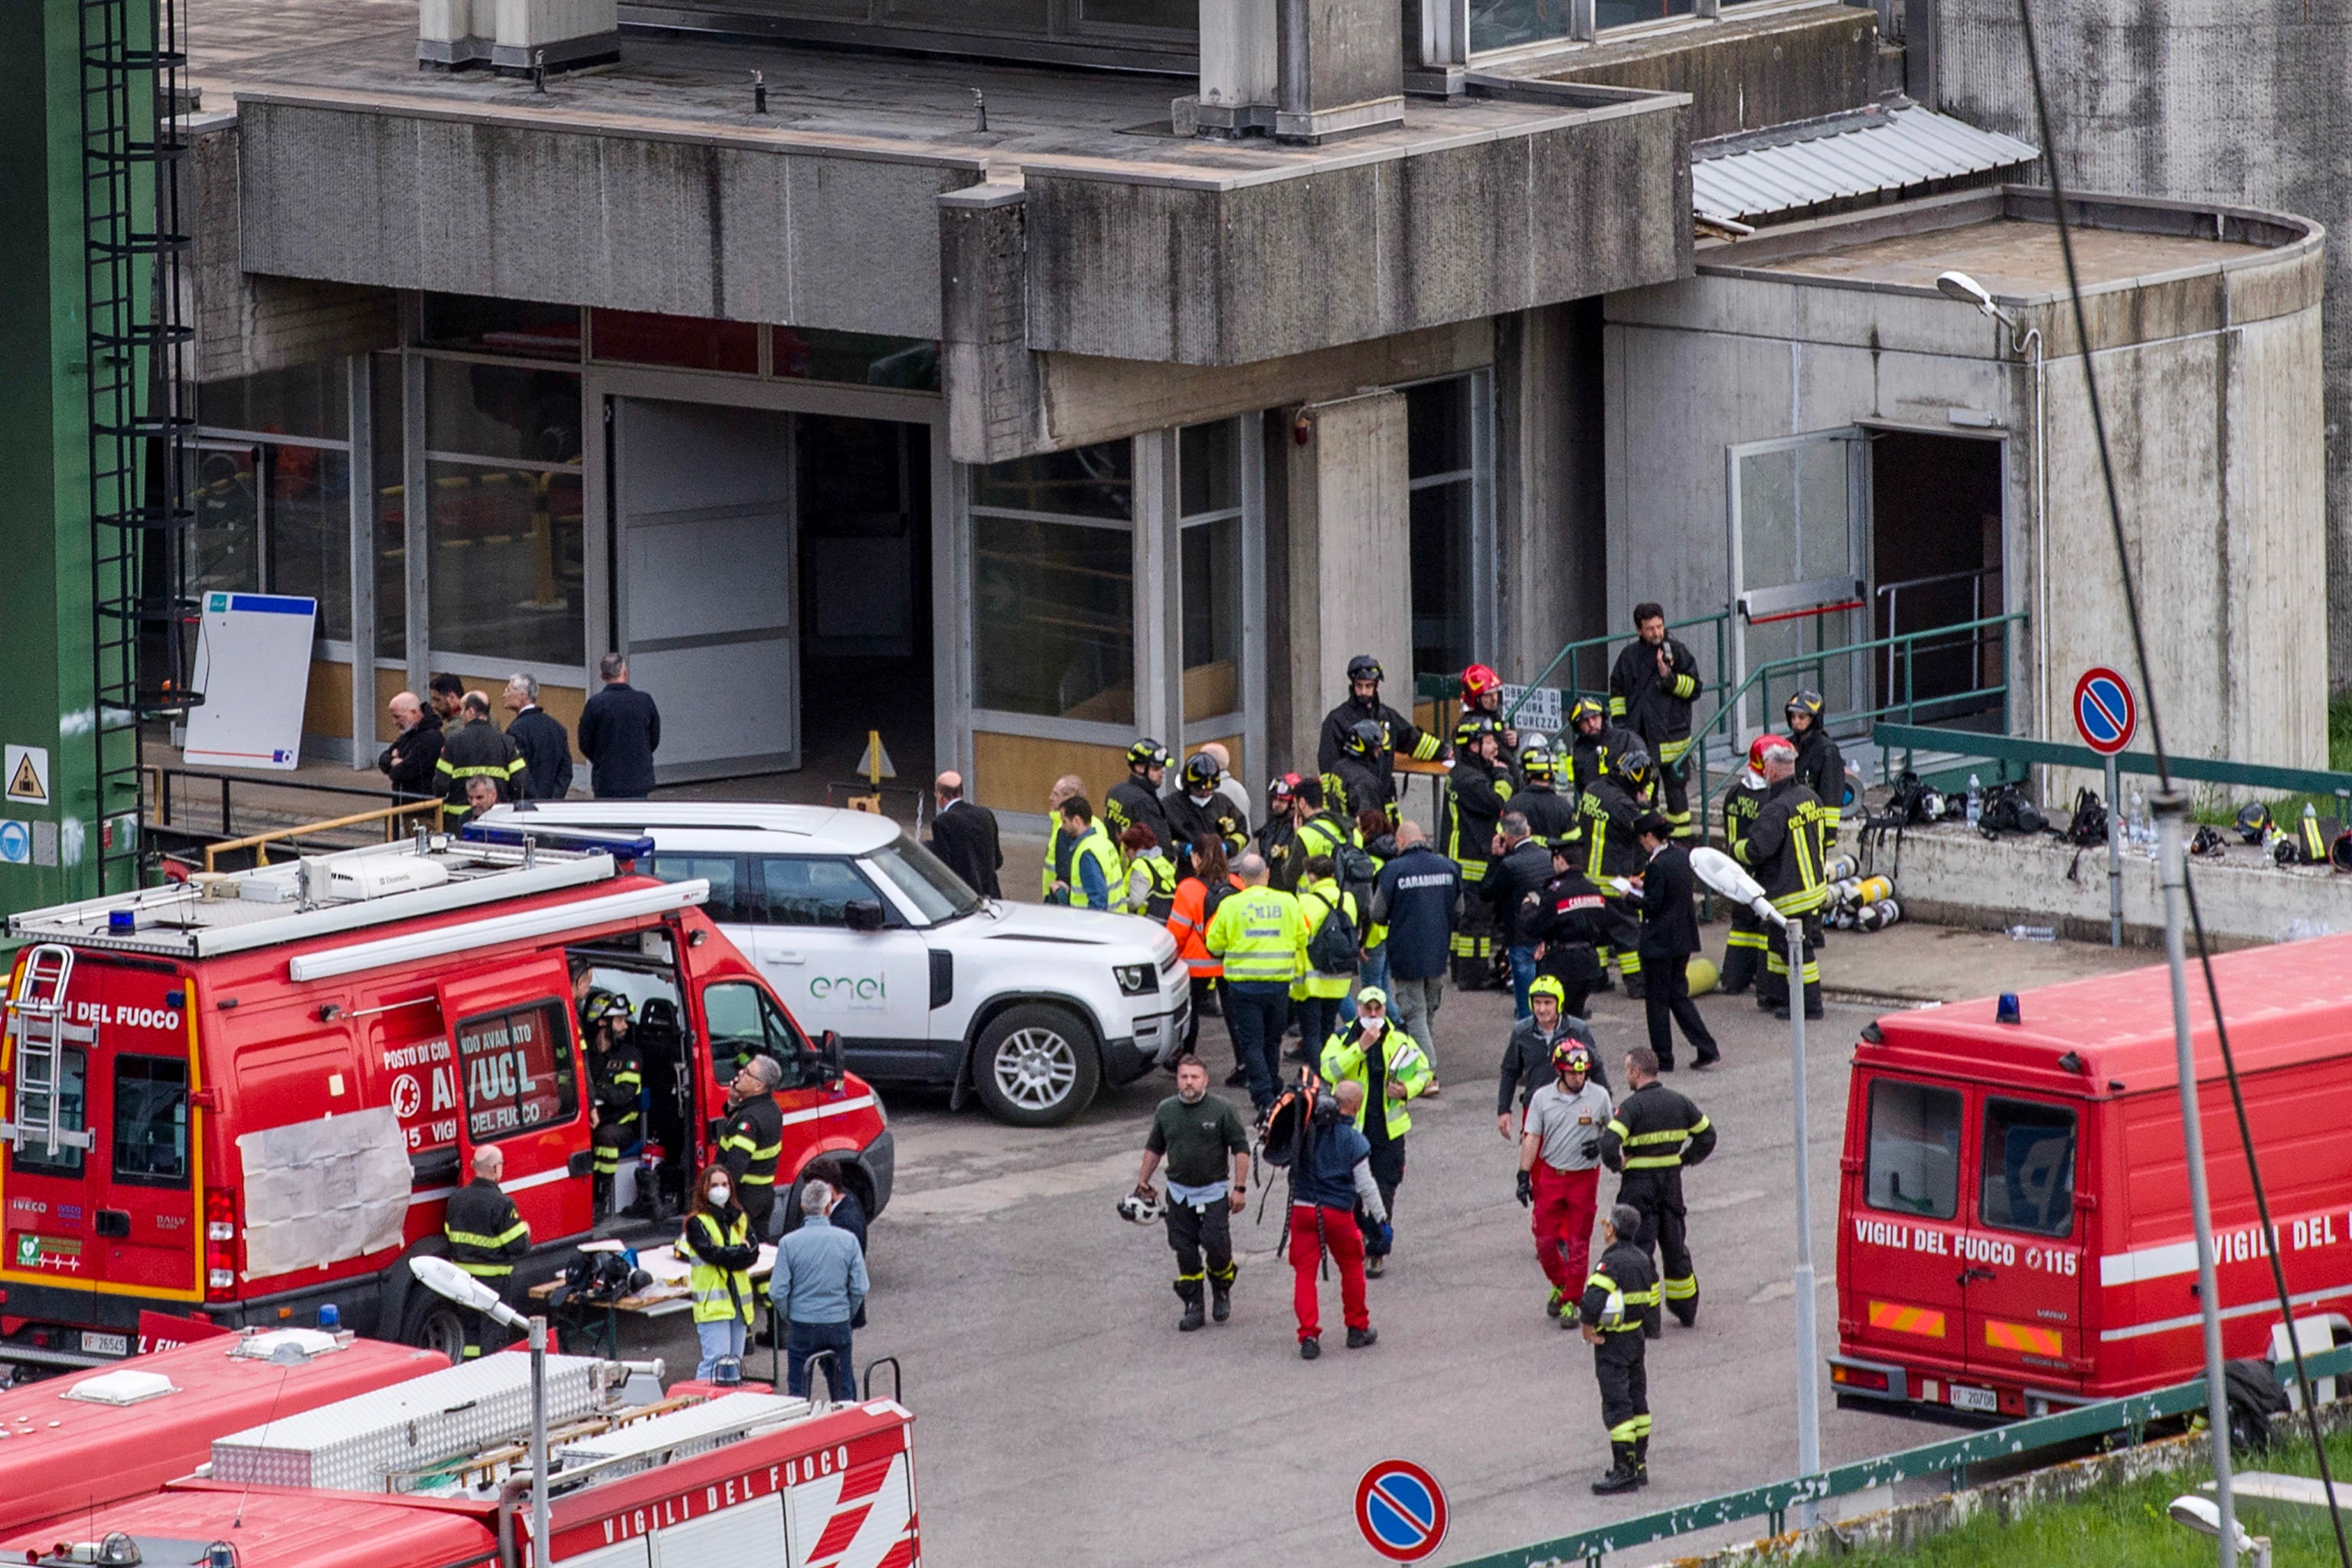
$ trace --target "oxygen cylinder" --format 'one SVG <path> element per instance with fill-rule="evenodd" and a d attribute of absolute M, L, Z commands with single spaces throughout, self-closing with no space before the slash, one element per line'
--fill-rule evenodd
<path fill-rule="evenodd" d="M 1885 901 L 1892 897 L 1891 880 L 1883 875 L 1862 879 L 1854 892 L 1855 899 L 1864 906 Z"/>
<path fill-rule="evenodd" d="M 1857 915 L 1857 927 L 1864 931 L 1875 931 L 1897 922 L 1901 917 L 1900 906 L 1891 898 L 1864 905 Z"/>
<path fill-rule="evenodd" d="M 1858 872 L 1858 864 L 1852 855 L 1838 855 L 1830 858 L 1823 868 L 1824 877 L 1831 881 L 1843 881 L 1854 879 Z"/>

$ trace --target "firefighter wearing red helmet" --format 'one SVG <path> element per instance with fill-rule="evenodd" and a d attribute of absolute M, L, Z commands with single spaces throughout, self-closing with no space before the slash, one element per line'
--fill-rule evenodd
<path fill-rule="evenodd" d="M 1803 923 L 1801 973 L 1798 979 L 1805 1016 L 1811 1019 L 1823 1016 L 1816 949 L 1820 937 L 1820 911 L 1828 896 L 1823 872 L 1829 810 L 1795 775 L 1797 752 L 1784 739 L 1769 737 L 1759 759 L 1769 789 L 1736 858 L 1754 871 L 1776 910 Z M 1788 953 L 1783 937 L 1767 945 L 1765 975 L 1758 989 L 1759 1005 L 1787 1018 L 1792 1006 Z"/>
<path fill-rule="evenodd" d="M 1327 776 L 1327 790 L 1335 773 L 1335 764 L 1345 751 L 1349 731 L 1359 722 L 1369 721 L 1381 725 L 1384 737 L 1372 761 L 1383 791 L 1393 795 L 1393 755 L 1402 752 L 1422 762 L 1440 759 L 1444 750 L 1436 735 L 1426 733 L 1380 699 L 1384 668 L 1374 656 L 1360 653 L 1350 659 L 1347 668 L 1349 697 L 1326 715 L 1318 739 L 1317 772 Z"/>
<path fill-rule="evenodd" d="M 1488 665 L 1474 663 L 1464 670 L 1458 680 L 1458 700 L 1461 717 L 1485 716 L 1496 724 L 1504 762 L 1517 773 L 1520 734 L 1504 714 L 1503 682 L 1499 673 Z"/>
<path fill-rule="evenodd" d="M 1538 1263 L 1550 1288 L 1546 1310 L 1566 1328 L 1578 1327 L 1580 1287 L 1587 1278 L 1600 1173 L 1601 1136 L 1614 1113 L 1607 1087 L 1591 1079 L 1591 1048 L 1580 1038 L 1559 1038 L 1549 1050 L 1550 1079 L 1528 1099 L 1519 1137 L 1517 1197 L 1531 1212 L 1531 1227 Z M 1540 996 L 1557 1008 L 1557 982 L 1549 995 L 1531 987 L 1530 1002 Z"/>
<path fill-rule="evenodd" d="M 1663 606 L 1647 601 L 1633 607 L 1636 638 L 1621 651 L 1610 677 L 1610 715 L 1639 735 L 1655 762 L 1661 809 L 1679 839 L 1694 834 L 1683 761 L 1692 742 L 1692 705 L 1701 689 L 1696 658 L 1688 647 L 1667 634 Z"/>
<path fill-rule="evenodd" d="M 1738 858 L 1754 820 L 1761 809 L 1768 786 L 1762 765 L 1763 755 L 1774 744 L 1775 737 L 1761 734 L 1750 742 L 1746 766 L 1724 795 L 1723 815 L 1726 852 Z M 1725 958 L 1720 972 L 1720 990 L 1727 994 L 1745 994 L 1754 984 L 1770 946 L 1764 922 L 1743 906 L 1733 909 Z"/>
<path fill-rule="evenodd" d="M 1465 886 L 1475 888 L 1484 877 L 1501 816 L 1515 790 L 1510 771 L 1501 759 L 1499 727 L 1488 717 L 1475 714 L 1463 720 L 1455 730 L 1455 760 L 1447 778 L 1440 848 L 1460 867 Z M 1495 910 L 1483 898 L 1466 900 L 1464 916 L 1449 941 L 1454 983 L 1464 990 L 1495 985 Z"/>
<path fill-rule="evenodd" d="M 1268 817 L 1254 837 L 1257 847 L 1268 862 L 1270 884 L 1285 891 L 1297 892 L 1307 862 L 1318 856 L 1335 856 L 1340 845 L 1357 843 L 1358 834 L 1327 808 L 1323 781 L 1292 773 L 1271 781 L 1267 789 Z"/>

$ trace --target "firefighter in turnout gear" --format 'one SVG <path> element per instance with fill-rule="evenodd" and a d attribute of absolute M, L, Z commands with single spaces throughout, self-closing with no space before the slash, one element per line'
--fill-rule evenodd
<path fill-rule="evenodd" d="M 1228 856 L 1239 854 L 1248 844 L 1247 827 L 1239 810 L 1219 787 L 1223 772 L 1213 757 L 1198 751 L 1182 764 L 1179 791 L 1167 796 L 1163 805 L 1173 844 L 1185 845 L 1215 839 L 1222 842 Z"/>
<path fill-rule="evenodd" d="M 1657 763 L 1661 811 L 1667 816 L 1676 837 L 1691 837 L 1694 829 L 1688 803 L 1684 759 L 1692 741 L 1692 704 L 1701 689 L 1696 660 L 1687 646 L 1667 635 L 1663 607 L 1647 601 L 1635 606 L 1633 617 L 1638 638 L 1622 651 L 1612 668 L 1610 682 L 1610 713 L 1641 738 Z"/>
<path fill-rule="evenodd" d="M 1823 832 L 1824 847 L 1834 847 L 1846 788 L 1845 765 L 1842 752 L 1825 728 L 1824 700 L 1820 692 L 1802 689 L 1792 695 L 1784 708 L 1791 742 L 1797 752 L 1794 777 L 1811 791 L 1828 811 Z"/>
<path fill-rule="evenodd" d="M 1580 824 L 1574 803 L 1558 791 L 1555 781 L 1560 760 L 1552 750 L 1529 745 L 1521 752 L 1522 787 L 1511 799 L 1510 805 L 1527 817 L 1531 837 L 1548 848 L 1575 840 Z"/>
<path fill-rule="evenodd" d="M 1725 958 L 1721 968 L 1719 988 L 1726 994 L 1741 994 L 1754 984 L 1771 943 L 1763 922 L 1743 906 L 1732 909 Z M 1749 829 L 1761 807 L 1768 786 L 1761 767 L 1761 757 L 1772 737 L 1760 735 L 1750 744 L 1747 765 L 1724 797 L 1723 818 L 1726 851 L 1739 859 Z"/>
<path fill-rule="evenodd" d="M 1327 804 L 1354 821 L 1367 808 L 1379 811 L 1394 824 L 1398 819 L 1392 783 L 1392 760 L 1384 758 L 1379 749 L 1385 742 L 1385 728 L 1374 721 L 1360 721 L 1349 729 L 1341 753 L 1323 777 Z M 1337 800 L 1330 797 L 1335 780 L 1339 793 Z"/>
<path fill-rule="evenodd" d="M 1460 675 L 1458 686 L 1458 707 L 1460 718 L 1486 717 L 1495 722 L 1500 744 L 1500 761 L 1516 775 L 1518 768 L 1521 736 L 1506 717 L 1502 679 L 1498 672 L 1485 664 L 1472 664 Z"/>
<path fill-rule="evenodd" d="M 1144 738 L 1133 742 L 1126 753 L 1129 777 L 1108 791 L 1104 800 L 1103 821 L 1109 837 L 1118 841 L 1129 827 L 1139 826 L 1151 829 L 1155 841 L 1166 850 L 1172 845 L 1168 819 L 1161 799 L 1162 784 L 1172 754 L 1155 739 Z"/>
<path fill-rule="evenodd" d="M 1717 1138 L 1706 1116 L 1688 1099 L 1659 1083 L 1657 1057 L 1644 1046 L 1629 1050 L 1624 1060 L 1630 1091 L 1602 1133 L 1601 1155 L 1604 1164 L 1622 1174 L 1616 1203 L 1637 1212 L 1640 1226 L 1633 1238 L 1646 1258 L 1654 1245 L 1660 1258 L 1660 1288 L 1665 1307 L 1686 1327 L 1695 1326 L 1698 1313 L 1698 1286 L 1685 1239 L 1685 1210 L 1681 1179 L 1684 1167 L 1702 1163 L 1713 1151 Z M 1654 1318 L 1646 1331 L 1657 1338 L 1663 1328 Z"/>
<path fill-rule="evenodd" d="M 1394 797 L 1393 755 L 1401 752 L 1421 762 L 1440 759 L 1443 749 L 1437 737 L 1423 731 L 1381 700 L 1380 689 L 1384 672 L 1377 658 L 1360 654 L 1349 659 L 1347 670 L 1349 697 L 1326 715 L 1318 739 L 1317 770 L 1319 774 L 1334 775 L 1336 761 L 1345 752 L 1349 731 L 1360 722 L 1371 721 L 1381 726 L 1382 737 L 1374 749 L 1373 766 L 1384 794 Z"/>
<path fill-rule="evenodd" d="M 627 998 L 601 989 L 591 994 L 581 1011 L 582 1026 L 589 1040 L 589 1068 L 595 1123 L 593 1134 L 593 1207 L 599 1216 L 612 1213 L 614 1181 L 623 1152 L 639 1141 L 643 1063 L 638 1050 L 629 1042 L 630 1013 Z"/>
<path fill-rule="evenodd" d="M 1657 1317 L 1661 1288 L 1646 1249 L 1633 1238 L 1643 1216 L 1621 1202 L 1602 1220 L 1603 1254 L 1586 1283 L 1578 1310 L 1583 1336 L 1594 1348 L 1595 1373 L 1601 1389 L 1602 1419 L 1610 1436 L 1612 1468 L 1591 1487 L 1597 1496 L 1631 1492 L 1647 1483 L 1646 1456 L 1652 1424 L 1646 1395 L 1645 1340 Z"/>
<path fill-rule="evenodd" d="M 1268 782 L 1265 794 L 1266 816 L 1252 836 L 1258 853 L 1265 859 L 1269 871 L 1269 885 L 1286 891 L 1294 890 L 1296 879 L 1293 852 L 1297 841 L 1298 792 L 1303 780 L 1299 773 L 1286 773 Z"/>
<path fill-rule="evenodd" d="M 1608 709 L 1597 698 L 1580 697 L 1569 710 L 1568 781 L 1580 789 L 1613 772 L 1615 761 L 1632 749 L 1648 750 L 1633 732 L 1610 720 Z"/>
<path fill-rule="evenodd" d="M 1794 777 L 1797 752 L 1779 737 L 1768 737 L 1760 767 L 1769 787 L 1736 858 L 1755 873 L 1776 910 L 1802 923 L 1801 1003 L 1808 1019 L 1823 1017 L 1816 950 L 1820 938 L 1820 911 L 1828 896 L 1823 873 L 1828 811 L 1814 794 Z M 1767 942 L 1764 976 L 1758 989 L 1759 1005 L 1787 1018 L 1792 1001 L 1785 938 Z"/>
<path fill-rule="evenodd" d="M 450 1260 L 465 1272 L 499 1291 L 501 1299 L 510 1298 L 515 1261 L 530 1252 L 530 1229 L 499 1185 L 504 1168 L 503 1152 L 494 1144 L 477 1148 L 472 1158 L 473 1180 L 450 1195 L 446 1205 L 444 1229 Z M 479 1317 L 462 1353 L 465 1360 L 483 1354 L 485 1338 L 495 1330 L 488 1317 Z"/>
<path fill-rule="evenodd" d="M 1637 747 L 1615 758 L 1611 773 L 1591 782 L 1580 794 L 1578 802 L 1583 835 L 1582 864 L 1585 876 L 1605 893 L 1604 878 L 1638 876 L 1647 862 L 1633 828 L 1645 808 L 1643 801 L 1652 764 L 1646 752 Z M 1611 896 L 1602 913 L 1609 941 L 1596 952 L 1604 972 L 1613 953 L 1629 999 L 1643 998 L 1638 920 L 1622 898 Z"/>
<path fill-rule="evenodd" d="M 465 816 L 470 807 L 466 795 L 467 781 L 476 775 L 489 778 L 495 785 L 499 802 L 517 800 L 528 763 L 513 742 L 491 720 L 487 698 L 476 692 L 466 696 L 459 709 L 466 722 L 446 731 L 436 770 L 437 783 L 445 794 L 443 821 L 454 830 L 457 820 Z"/>
<path fill-rule="evenodd" d="M 1474 887 L 1483 879 L 1501 815 L 1514 793 L 1510 774 L 1500 760 L 1501 732 L 1491 718 L 1474 716 L 1463 720 L 1454 736 L 1455 759 L 1448 778 L 1442 833 L 1443 851 L 1460 867 L 1465 887 Z M 1455 984 L 1467 991 L 1495 984 L 1495 923 L 1491 908 L 1484 900 L 1471 900 L 1451 940 L 1450 954 Z"/>
<path fill-rule="evenodd" d="M 783 1139 L 783 1116 L 773 1097 L 783 1079 L 783 1066 L 772 1057 L 757 1054 L 740 1068 L 730 1092 L 733 1104 L 718 1147 L 719 1157 L 733 1175 L 737 1200 L 750 1217 L 753 1238 L 768 1238 L 774 1205 L 777 1167 Z"/>

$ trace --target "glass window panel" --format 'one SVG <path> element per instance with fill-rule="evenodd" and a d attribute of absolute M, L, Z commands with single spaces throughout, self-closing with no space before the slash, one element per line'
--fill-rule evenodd
<path fill-rule="evenodd" d="M 267 449 L 269 489 L 268 592 L 314 597 L 319 602 L 318 636 L 335 641 L 351 637 L 349 460 L 345 454 L 315 448 L 279 447 Z"/>
<path fill-rule="evenodd" d="M 423 340 L 425 346 L 576 361 L 580 345 L 580 311 L 575 306 L 427 292 L 424 297 Z"/>
<path fill-rule="evenodd" d="M 1980 1166 L 1979 1219 L 1988 1226 L 2052 1237 L 2067 1237 L 2073 1225 L 2077 1116 L 2071 1110 L 2051 1105 L 1990 1098 L 1986 1102 Z"/>
<path fill-rule="evenodd" d="M 1045 32 L 1051 20 L 1049 0 L 882 0 L 881 19 L 951 25 L 960 28 L 1014 28 L 1024 31 Z"/>
<path fill-rule="evenodd" d="M 197 390 L 198 418 L 203 426 L 240 431 L 299 436 L 334 440 L 349 439 L 347 362 L 336 359 L 202 385 Z"/>
<path fill-rule="evenodd" d="M 1569 37 L 1570 29 L 1570 0 L 1471 0 L 1469 26 L 1470 46 L 1473 51 L 1493 50 Z"/>
<path fill-rule="evenodd" d="M 940 391 L 939 347 L 935 341 L 779 325 L 772 329 L 772 371 L 779 377 L 934 392 Z"/>
<path fill-rule="evenodd" d="M 577 463 L 582 454 L 582 383 L 577 374 L 432 359 L 426 363 L 427 447 L 433 451 L 549 463 Z"/>
<path fill-rule="evenodd" d="M 1871 1086 L 1866 1201 L 1874 1208 L 1948 1220 L 1957 1214 L 1962 1104 L 1958 1092 L 1903 1080 L 1881 1079 Z"/>
<path fill-rule="evenodd" d="M 904 836 L 870 857 L 870 865 L 916 905 L 928 921 L 936 924 L 971 912 L 980 907 L 982 899 L 921 844 Z"/>
<path fill-rule="evenodd" d="M 1150 27 L 1188 31 L 1197 31 L 1199 0 L 1082 0 L 1081 16 L 1082 24 Z"/>
<path fill-rule="evenodd" d="M 882 902 L 877 892 L 847 860 L 770 856 L 761 860 L 763 896 L 771 923 L 778 925 L 845 927 L 847 904 L 861 900 Z M 893 912 L 885 902 L 886 914 Z"/>
<path fill-rule="evenodd" d="M 403 360 L 400 355 L 385 353 L 373 356 L 372 434 L 375 528 L 376 657 L 397 660 L 405 658 L 406 605 L 404 461 L 404 441 Z"/>
<path fill-rule="evenodd" d="M 1121 724 L 1134 722 L 1132 537 L 1124 530 L 974 515 L 976 703 L 982 708 Z"/>
<path fill-rule="evenodd" d="M 81 1132 L 87 1126 L 86 1080 L 88 1058 L 82 1049 L 68 1047 L 61 1051 L 57 1074 L 57 1124 L 61 1131 Z M 80 1174 L 84 1163 L 84 1149 L 60 1142 L 52 1152 L 46 1142 L 22 1138 L 13 1145 L 12 1167 L 16 1171 L 70 1176 Z M 19 1090 L 12 1106 L 26 1120 L 46 1119 L 49 1096 Z"/>
<path fill-rule="evenodd" d="M 114 1090 L 112 1167 L 116 1181 L 145 1185 L 184 1186 L 188 1181 L 188 1063 L 184 1059 L 124 1054 L 116 1059 Z"/>
<path fill-rule="evenodd" d="M 729 1083 L 755 1056 L 768 1055 L 784 1070 L 780 1088 L 799 1088 L 808 1081 L 804 1069 L 811 1048 L 788 1018 L 760 987 L 744 981 L 708 984 L 702 994 L 715 1074 L 722 1083 Z"/>
<path fill-rule="evenodd" d="M 1409 511 L 1414 670 L 1416 674 L 1453 674 L 1470 663 L 1471 555 L 1474 482 L 1466 479 L 1448 483 L 1421 487 L 1411 491 Z"/>
<path fill-rule="evenodd" d="M 1596 25 L 1601 29 L 1694 14 L 1694 0 L 1597 0 Z"/>
<path fill-rule="evenodd" d="M 667 883 L 702 879 L 709 884 L 709 894 L 703 911 L 713 921 L 721 923 L 752 923 L 760 918 L 755 900 L 747 900 L 741 897 L 741 861 L 738 857 L 700 855 L 675 851 L 659 853 L 652 858 L 652 874 Z"/>
<path fill-rule="evenodd" d="M 454 1031 L 456 1049 L 466 1083 L 469 1139 L 477 1144 L 570 1121 L 578 1110 L 577 1076 L 568 1006 L 552 1001 L 462 1021 Z"/>
<path fill-rule="evenodd" d="M 757 374 L 760 328 L 752 323 L 601 309 L 593 311 L 591 321 L 593 357 L 601 360 L 743 374 Z"/>
<path fill-rule="evenodd" d="M 972 501 L 973 506 L 1132 521 L 1132 442 L 1118 441 L 992 464 L 973 471 Z"/>
<path fill-rule="evenodd" d="M 186 587 L 192 596 L 213 591 L 259 591 L 260 470 L 258 448 L 199 448 L 194 455 L 195 475 L 192 500 L 195 521 L 184 535 Z"/>
<path fill-rule="evenodd" d="M 1185 427 L 1180 437 L 1181 510 L 1184 516 L 1235 509 L 1241 504 L 1237 421 L 1224 420 Z"/>
<path fill-rule="evenodd" d="M 1407 388 L 1409 475 L 1413 479 L 1467 470 L 1473 466 L 1471 378 L 1464 377 Z"/>
<path fill-rule="evenodd" d="M 1241 519 L 1229 517 L 1184 528 L 1181 538 L 1181 645 L 1184 719 L 1188 725 L 1238 710 L 1243 704 L 1239 685 L 1241 649 Z"/>
<path fill-rule="evenodd" d="M 553 473 L 484 464 L 429 463 L 432 624 L 435 651 L 515 661 L 576 666 L 584 661 L 582 585 L 583 541 L 582 480 L 576 472 Z"/>

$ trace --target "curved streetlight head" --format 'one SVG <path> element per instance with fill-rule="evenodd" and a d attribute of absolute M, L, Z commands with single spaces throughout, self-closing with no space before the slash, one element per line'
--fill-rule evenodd
<path fill-rule="evenodd" d="M 2168 1506 L 2168 1512 L 2173 1521 L 2204 1535 L 2219 1539 L 2221 1532 L 2220 1509 L 2212 1500 L 2191 1494 L 2175 1497 Z M 2242 1552 L 2254 1552 L 2254 1540 L 2243 1527 L 2234 1520 L 2237 1550 Z"/>
<path fill-rule="evenodd" d="M 434 1292 L 456 1303 L 479 1310 L 508 1328 L 528 1328 L 529 1321 L 500 1300 L 497 1291 L 446 1258 L 421 1255 L 408 1260 L 413 1278 Z"/>
<path fill-rule="evenodd" d="M 1699 847 L 1689 852 L 1694 872 L 1714 891 L 1744 906 L 1770 925 L 1782 928 L 1788 924 L 1787 918 L 1772 907 L 1759 884 L 1729 856 L 1709 847 Z"/>
<path fill-rule="evenodd" d="M 1969 274 L 1956 269 L 1941 272 L 1936 279 L 1936 287 L 1946 298 L 1972 306 L 1987 316 L 2007 325 L 2014 326 L 2014 317 L 1998 305 L 1988 289 Z"/>

